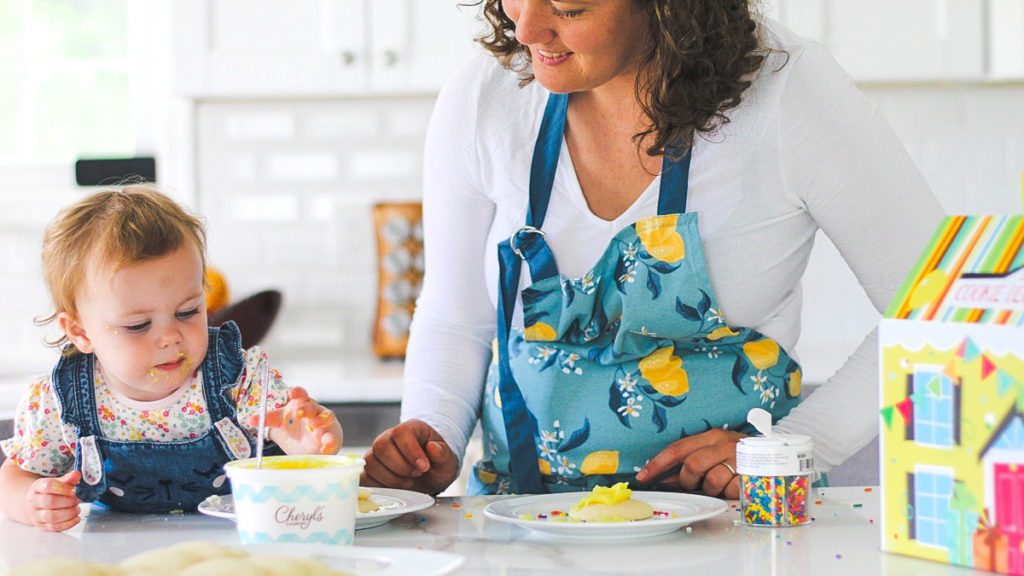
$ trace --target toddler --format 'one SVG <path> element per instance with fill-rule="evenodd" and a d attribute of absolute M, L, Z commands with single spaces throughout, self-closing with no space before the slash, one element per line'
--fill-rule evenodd
<path fill-rule="evenodd" d="M 14 436 L 0 443 L 8 458 L 0 468 L 0 506 L 7 518 L 51 531 L 63 531 L 79 523 L 79 501 L 100 502 L 115 510 L 161 513 L 177 510 L 194 511 L 207 496 L 230 493 L 222 468 L 227 461 L 254 456 L 261 390 L 267 386 L 269 441 L 266 453 L 335 454 L 343 442 L 342 428 L 333 413 L 313 401 L 301 387 L 288 388 L 274 369 L 266 383 L 259 376 L 268 356 L 257 346 L 244 351 L 236 324 L 229 322 L 218 328 L 208 326 L 205 298 L 205 231 L 202 222 L 150 185 L 133 185 L 94 194 L 63 210 L 47 228 L 43 244 L 43 270 L 55 311 L 40 323 L 58 322 L 63 334 L 53 345 L 63 349 L 53 373 L 33 380 L 16 410 Z"/>

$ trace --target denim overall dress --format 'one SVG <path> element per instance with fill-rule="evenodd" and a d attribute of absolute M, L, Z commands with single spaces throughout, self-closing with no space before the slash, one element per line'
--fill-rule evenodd
<path fill-rule="evenodd" d="M 568 95 L 550 94 L 532 159 L 529 206 L 525 226 L 499 245 L 499 288 L 497 357 L 488 374 L 482 410 L 483 456 L 471 475 L 469 491 L 477 494 L 579 491 L 623 481 L 636 488 L 635 474 L 654 456 L 677 439 L 717 428 L 752 433 L 745 416 L 752 407 L 767 409 L 777 421 L 800 401 L 801 368 L 775 341 L 751 329 L 726 325 L 708 276 L 695 213 L 685 213 L 690 152 L 674 160 L 666 153 L 661 176 L 657 216 L 643 219 L 618 232 L 590 272 L 579 278 L 561 277 L 542 228 L 563 137 Z M 524 329 L 511 328 L 522 261 L 528 263 L 532 284 L 521 292 Z"/>
<path fill-rule="evenodd" d="M 201 366 L 204 396 L 213 426 L 202 435 L 194 439 L 168 442 L 110 440 L 102 435 L 96 406 L 94 376 L 95 358 L 93 354 L 78 354 L 62 357 L 53 371 L 52 380 L 61 408 L 63 425 L 76 427 L 79 435 L 75 466 L 82 474 L 82 480 L 76 488 L 76 495 L 84 502 L 99 501 L 113 509 L 133 512 L 164 513 L 176 510 L 194 511 L 207 496 L 228 494 L 231 490 L 221 467 L 229 461 L 249 457 L 254 451 L 255 443 L 236 420 L 236 408 L 229 393 L 241 380 L 244 360 L 239 329 L 232 321 L 219 328 L 209 328 L 209 350 Z M 264 454 L 279 450 L 274 444 Z"/>

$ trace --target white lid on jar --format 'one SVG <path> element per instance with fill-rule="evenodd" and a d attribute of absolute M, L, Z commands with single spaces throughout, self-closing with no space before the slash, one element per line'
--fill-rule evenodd
<path fill-rule="evenodd" d="M 787 447 L 812 449 L 813 444 L 810 436 L 797 434 L 776 434 L 770 437 L 762 436 L 751 436 L 740 439 L 740 445 L 748 449 L 757 451 L 781 449 Z"/>
<path fill-rule="evenodd" d="M 805 435 L 789 435 L 777 434 L 769 437 L 761 436 L 742 438 L 736 448 L 737 465 L 736 469 L 738 474 L 750 476 L 776 476 L 809 474 L 813 473 L 813 446 L 811 438 Z"/>

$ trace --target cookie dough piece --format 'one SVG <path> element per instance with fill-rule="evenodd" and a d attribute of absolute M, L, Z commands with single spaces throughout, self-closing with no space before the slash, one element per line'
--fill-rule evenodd
<path fill-rule="evenodd" d="M 36 560 L 18 565 L 2 573 L 5 576 L 125 576 L 124 572 L 117 566 L 86 562 L 81 560 L 68 558 L 50 558 Z"/>
<path fill-rule="evenodd" d="M 351 576 L 346 572 L 335 571 L 319 560 L 306 558 L 254 555 L 244 560 L 247 566 L 264 570 L 259 576 Z M 217 572 L 217 576 L 225 576 L 226 572 Z M 232 576 L 240 574 L 239 572 L 232 572 Z M 203 576 L 201 573 L 189 576 Z"/>
<path fill-rule="evenodd" d="M 367 513 L 376 511 L 380 509 L 380 505 L 370 499 L 372 492 L 365 488 L 360 487 L 358 491 L 358 513 Z"/>
<path fill-rule="evenodd" d="M 176 574 L 176 576 L 348 576 L 348 574 L 336 571 L 318 560 L 290 557 L 263 555 L 255 555 L 242 558 L 235 557 L 217 558 L 208 558 L 199 562 Z"/>
<path fill-rule="evenodd" d="M 571 508 L 568 515 L 573 519 L 586 522 L 614 522 L 642 520 L 653 516 L 653 508 L 645 502 L 631 498 L 632 491 L 627 487 L 627 483 L 623 482 L 610 487 L 596 486 L 591 493 L 582 498 L 580 502 Z"/>
<path fill-rule="evenodd" d="M 120 567 L 132 576 L 156 576 L 168 574 L 176 574 L 191 566 L 209 558 L 240 558 L 248 556 L 246 552 L 238 548 L 224 546 L 206 541 L 193 541 L 147 551 L 128 558 L 121 563 Z"/>

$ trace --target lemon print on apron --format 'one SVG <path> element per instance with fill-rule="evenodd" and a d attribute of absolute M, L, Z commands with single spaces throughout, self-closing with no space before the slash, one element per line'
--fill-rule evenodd
<path fill-rule="evenodd" d="M 764 339 L 757 341 L 748 342 L 743 345 L 743 351 L 754 366 L 759 370 L 765 370 L 777 364 L 779 355 L 779 347 L 777 343 L 769 339 Z"/>
<path fill-rule="evenodd" d="M 677 229 L 678 214 L 668 214 L 646 218 L 638 221 L 635 225 L 637 235 L 646 250 L 653 258 L 667 262 L 675 262 L 685 257 L 685 246 L 682 238 Z"/>
<path fill-rule="evenodd" d="M 585 475 L 604 474 L 613 474 L 617 472 L 619 464 L 619 452 L 615 450 L 600 450 L 589 453 L 585 458 L 580 466 L 580 472 Z"/>
<path fill-rule="evenodd" d="M 524 339 L 531 341 L 553 341 L 556 339 L 557 335 L 554 328 L 542 322 L 537 322 L 525 328 L 524 335 Z"/>
<path fill-rule="evenodd" d="M 664 395 L 671 396 L 678 396 L 686 393 L 689 389 L 688 376 L 682 368 L 682 360 L 673 354 L 675 347 L 664 347 L 647 356 L 639 362 L 639 368 L 641 375 L 651 383 L 655 390 Z"/>

